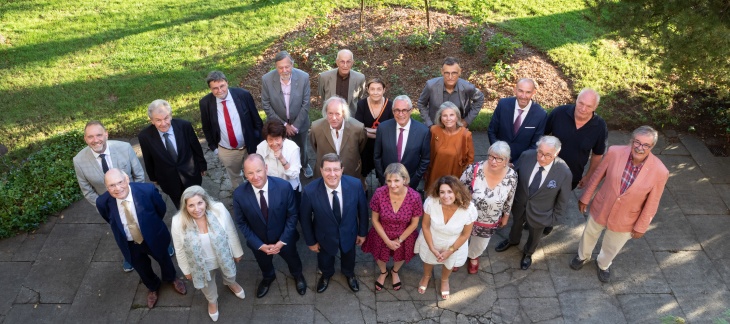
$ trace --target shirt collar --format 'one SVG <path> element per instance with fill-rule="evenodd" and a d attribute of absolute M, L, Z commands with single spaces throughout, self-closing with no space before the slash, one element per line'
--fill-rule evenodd
<path fill-rule="evenodd" d="M 340 129 L 337 130 L 339 131 L 344 131 L 345 125 L 346 123 L 344 119 L 343 120 L 342 124 L 340 128 Z M 328 123 L 330 130 L 334 131 L 335 129 Z"/>
<path fill-rule="evenodd" d="M 98 153 L 92 150 L 91 150 L 95 158 L 99 158 L 99 155 L 102 154 L 106 154 L 106 156 L 110 156 L 109 145 L 108 141 L 107 141 L 105 150 L 101 153 Z"/>
<path fill-rule="evenodd" d="M 262 190 L 266 193 L 268 194 L 268 186 L 269 182 L 267 177 L 267 180 L 263 187 L 261 188 L 256 188 L 256 187 L 252 185 L 253 188 L 256 194 L 258 194 L 259 191 Z"/>
<path fill-rule="evenodd" d="M 411 127 L 412 120 L 413 119 L 409 118 L 407 124 L 404 126 L 402 126 L 396 122 L 397 129 L 395 130 L 399 131 L 399 128 L 403 128 L 406 130 L 404 131 L 409 131 L 410 125 Z"/>
<path fill-rule="evenodd" d="M 334 189 L 330 188 L 325 182 L 325 187 L 327 191 L 328 194 L 331 194 L 332 192 L 332 190 L 336 190 L 339 194 L 342 194 L 341 184 L 341 180 L 338 184 L 338 186 Z"/>
<path fill-rule="evenodd" d="M 515 100 L 515 111 L 516 113 L 518 109 L 522 109 L 524 111 L 523 114 L 524 115 L 528 112 L 531 107 L 531 106 L 533 102 L 532 100 L 529 101 L 527 106 L 523 109 L 520 106 L 519 108 L 519 104 L 517 100 Z"/>
<path fill-rule="evenodd" d="M 226 98 L 222 99 L 216 97 L 216 99 L 217 103 L 221 103 L 223 101 L 232 101 L 232 99 L 230 89 L 229 90 L 227 94 Z"/>
<path fill-rule="evenodd" d="M 167 132 L 166 132 L 174 137 L 174 133 L 173 126 L 171 125 Z M 160 131 L 156 129 L 161 138 L 165 139 L 164 138 L 164 132 L 160 132 Z"/>

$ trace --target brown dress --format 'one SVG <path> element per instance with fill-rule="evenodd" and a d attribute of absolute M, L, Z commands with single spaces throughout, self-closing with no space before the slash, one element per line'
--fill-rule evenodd
<path fill-rule="evenodd" d="M 474 159 L 474 149 L 472 137 L 472 133 L 464 127 L 460 127 L 455 134 L 447 135 L 443 127 L 434 126 L 430 128 L 431 136 L 430 151 L 430 162 L 427 173 L 426 184 L 427 189 L 442 176 L 449 175 L 455 176 L 458 179 L 462 174 L 466 167 L 472 163 Z"/>

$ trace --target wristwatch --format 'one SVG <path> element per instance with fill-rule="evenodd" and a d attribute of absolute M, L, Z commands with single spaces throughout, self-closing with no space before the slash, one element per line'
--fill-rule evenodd
<path fill-rule="evenodd" d="M 455 252 L 455 249 L 453 245 L 451 246 L 449 246 L 448 250 L 451 252 Z"/>

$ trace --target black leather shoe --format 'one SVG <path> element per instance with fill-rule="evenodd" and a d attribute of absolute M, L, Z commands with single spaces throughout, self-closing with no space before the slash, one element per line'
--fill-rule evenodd
<path fill-rule="evenodd" d="M 317 286 L 317 292 L 320 293 L 324 292 L 327 289 L 330 279 L 331 278 L 322 276 L 319 280 Z"/>
<path fill-rule="evenodd" d="M 296 283 L 296 287 L 297 291 L 300 295 L 305 295 L 307 286 L 306 287 L 306 282 L 304 276 L 301 275 L 296 278 L 295 279 Z"/>
<path fill-rule="evenodd" d="M 581 260 L 577 254 L 570 262 L 570 267 L 574 270 L 580 270 L 583 266 L 589 262 L 589 259 Z"/>
<path fill-rule="evenodd" d="M 350 289 L 354 292 L 358 292 L 359 290 L 359 285 L 358 281 L 355 276 L 351 277 L 347 277 L 347 281 Z"/>
<path fill-rule="evenodd" d="M 495 249 L 496 252 L 501 252 L 505 251 L 510 248 L 508 247 L 514 246 L 519 244 L 511 244 L 509 241 L 509 239 L 506 239 L 498 244 Z"/>
<path fill-rule="evenodd" d="M 598 266 L 597 261 L 596 263 L 597 274 L 599 281 L 601 281 L 603 283 L 608 283 L 610 280 L 610 273 L 609 269 L 603 270 Z"/>
<path fill-rule="evenodd" d="M 273 278 L 264 278 L 259 284 L 257 290 L 257 298 L 261 298 L 265 296 L 268 292 L 271 284 L 275 279 L 275 277 Z"/>
<path fill-rule="evenodd" d="M 548 235 L 552 232 L 554 227 L 550 226 L 551 227 L 545 227 L 543 231 L 543 236 L 547 236 Z"/>
<path fill-rule="evenodd" d="M 531 266 L 532 260 L 530 255 L 528 255 L 524 254 L 522 259 L 521 262 L 521 268 L 522 270 L 526 270 Z"/>

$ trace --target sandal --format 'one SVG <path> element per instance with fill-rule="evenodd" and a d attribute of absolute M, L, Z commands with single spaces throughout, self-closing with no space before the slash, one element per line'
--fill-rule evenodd
<path fill-rule="evenodd" d="M 380 291 L 384 289 L 384 282 L 386 277 L 387 279 L 387 274 L 389 273 L 386 268 L 386 270 L 387 271 L 379 273 L 382 275 L 386 275 L 386 276 L 383 281 L 383 283 L 378 282 L 376 278 L 375 285 L 375 289 L 376 291 Z"/>
<path fill-rule="evenodd" d="M 428 282 L 429 281 L 431 276 L 423 276 L 419 284 L 423 282 L 424 279 L 426 279 L 426 284 L 424 285 L 420 285 L 418 288 L 418 293 L 420 294 L 424 294 L 427 288 Z"/>
<path fill-rule="evenodd" d="M 400 290 L 402 285 L 402 284 L 399 277 L 399 281 L 397 283 L 393 283 L 393 290 L 396 291 Z M 396 269 L 391 269 L 391 272 L 394 274 L 398 274 L 398 271 L 394 270 Z"/>
<path fill-rule="evenodd" d="M 447 290 L 443 290 L 443 285 L 445 281 L 448 285 L 449 280 L 448 279 L 444 280 L 443 279 L 441 280 L 442 284 L 441 298 L 444 300 L 448 300 L 450 296 L 449 291 Z"/>

